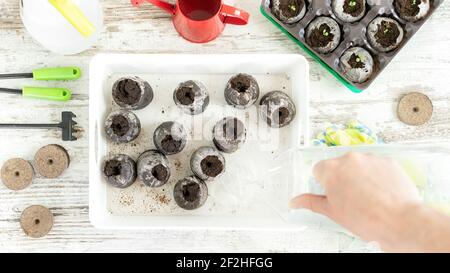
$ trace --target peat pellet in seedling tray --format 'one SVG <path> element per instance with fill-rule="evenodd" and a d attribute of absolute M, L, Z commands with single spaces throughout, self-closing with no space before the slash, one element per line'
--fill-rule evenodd
<path fill-rule="evenodd" d="M 35 168 L 37 173 L 46 178 L 55 178 L 60 176 L 69 166 L 70 162 L 70 158 L 66 150 L 61 146 L 55 144 L 51 144 L 43 147 L 39 149 L 34 158 L 35 164 Z"/>
<path fill-rule="evenodd" d="M 195 115 L 203 113 L 209 104 L 209 100 L 210 101 L 208 92 L 206 88 L 202 83 L 198 81 L 189 80 L 179 84 L 175 90 L 173 96 L 174 101 L 177 106 L 186 114 Z"/>
<path fill-rule="evenodd" d="M 226 86 L 224 93 L 227 103 L 235 107 L 240 109 L 244 109 L 249 107 L 255 103 L 258 99 L 260 94 L 260 89 L 256 79 L 252 76 L 244 73 L 240 73 L 230 78 Z"/>
<path fill-rule="evenodd" d="M 104 128 L 107 135 L 112 141 L 119 143 L 127 143 L 132 141 L 136 139 L 139 135 L 141 131 L 141 126 L 139 118 L 131 111 L 123 110 L 118 110 L 110 113 L 106 119 L 104 123 Z"/>
<path fill-rule="evenodd" d="M 399 119 L 406 124 L 414 126 L 423 125 L 431 119 L 433 111 L 433 106 L 431 101 L 428 96 L 418 92 L 414 92 L 406 95 L 401 98 L 398 107 L 397 111 Z"/>
<path fill-rule="evenodd" d="M 196 176 L 205 181 L 209 181 L 213 180 L 217 178 L 225 172 L 226 166 L 226 162 L 225 158 L 216 148 L 210 147 L 205 146 L 201 147 L 194 152 L 190 160 L 191 169 Z"/>
<path fill-rule="evenodd" d="M 103 162 L 102 169 L 103 174 L 104 178 L 111 186 L 119 188 L 125 188 L 131 186 L 136 181 L 137 175 L 136 166 L 136 162 L 130 157 L 126 155 L 122 154 L 117 154 L 119 155 L 114 155 L 108 158 Z"/>
<path fill-rule="evenodd" d="M 189 176 L 177 182 L 174 188 L 174 199 L 178 205 L 182 208 L 186 210 L 194 210 L 199 208 L 204 205 L 208 197 L 208 188 L 205 182 L 195 176 Z"/>
<path fill-rule="evenodd" d="M 186 147 L 187 143 L 187 134 L 185 129 L 183 125 L 177 122 L 169 121 L 170 122 L 165 122 L 158 126 L 155 131 L 153 135 L 153 141 L 156 148 L 161 152 L 166 155 L 173 155 L 179 153 Z"/>
<path fill-rule="evenodd" d="M 15 158 L 7 161 L 3 164 L 1 171 L 1 177 L 2 181 L 7 188 L 16 191 L 24 189 L 29 186 L 32 182 L 34 174 L 33 166 L 27 161 L 23 159 L 19 158 Z"/>
<path fill-rule="evenodd" d="M 288 226 L 262 197 L 265 175 L 272 161 L 280 154 L 308 143 L 308 84 L 309 80 L 308 63 L 304 57 L 296 54 L 186 55 L 99 55 L 92 60 L 90 82 L 90 162 L 90 221 L 98 228 L 194 228 L 198 227 L 237 228 L 284 228 Z M 149 83 L 154 90 L 154 99 L 147 107 L 134 112 L 141 122 L 141 132 L 133 142 L 119 143 L 110 139 L 103 125 L 110 113 L 122 109 L 114 102 L 112 88 L 118 79 L 136 76 Z M 295 105 L 297 113 L 290 123 L 282 128 L 272 128 L 259 115 L 261 97 L 274 90 L 279 90 L 289 96 Z M 116 154 L 126 154 L 137 161 L 140 178 L 127 188 L 122 189 L 111 186 L 102 175 L 102 162 Z M 242 122 L 246 130 L 245 142 L 232 153 L 217 153 L 213 140 L 213 127 L 226 117 L 234 117 Z M 239 77 L 230 87 L 249 95 L 250 100 L 237 101 L 240 108 L 228 103 L 226 95 L 230 79 L 239 74 L 252 76 L 256 84 L 247 77 Z M 173 191 L 177 182 L 191 176 L 195 173 L 206 180 L 185 189 L 184 195 L 178 186 L 176 198 Z M 195 96 L 195 86 L 189 84 L 178 86 L 189 81 L 202 83 L 209 96 L 209 104 L 205 108 L 206 94 Z M 138 158 L 143 152 L 156 149 L 166 154 L 169 167 L 161 155 Z M 197 149 L 207 146 L 214 150 L 196 156 L 191 170 L 191 158 Z M 156 130 L 163 123 L 170 125 L 176 122 L 184 127 L 183 132 L 171 130 L 172 126 L 163 126 L 166 130 Z M 197 101 L 201 107 L 183 109 L 178 102 L 188 105 Z M 192 109 L 204 112 L 191 115 Z M 174 101 L 174 90 L 180 92 Z M 254 92 L 257 85 L 260 93 Z M 235 136 L 232 129 L 229 136 Z M 200 185 L 197 193 L 195 185 Z M 156 144 L 153 136 L 156 131 Z M 209 192 L 204 191 L 205 184 Z M 170 170 L 170 177 L 166 180 Z"/>
<path fill-rule="evenodd" d="M 165 155 L 160 152 L 156 150 L 149 150 L 140 155 L 138 159 L 137 168 L 138 176 L 140 180 L 147 186 L 152 187 L 160 187 L 167 183 L 169 179 L 171 174 L 169 161 Z"/>
<path fill-rule="evenodd" d="M 294 103 L 290 97 L 284 93 L 280 91 L 274 91 L 267 93 L 261 100 L 260 105 L 260 109 L 261 118 L 266 121 L 268 125 L 274 128 L 281 128 L 287 126 L 295 119 L 296 113 L 296 108 Z"/>
<path fill-rule="evenodd" d="M 124 78 L 118 79 L 115 83 L 113 87 L 113 98 L 116 103 L 121 107 L 125 109 L 133 110 L 137 110 L 142 109 L 149 105 L 153 99 L 153 90 L 149 83 L 143 80 L 138 77 L 128 77 Z"/>
<path fill-rule="evenodd" d="M 213 142 L 217 149 L 223 152 L 228 153 L 234 153 L 244 145 L 247 137 L 247 130 L 243 122 L 239 118 L 233 117 L 226 117 L 217 122 L 212 131 L 213 137 Z"/>
<path fill-rule="evenodd" d="M 43 206 L 39 205 L 35 205 L 27 208 L 22 212 L 20 219 L 20 224 L 22 229 L 27 236 L 34 238 L 39 238 L 44 236 L 48 234 L 51 230 L 53 226 L 53 215 L 49 209 Z"/>

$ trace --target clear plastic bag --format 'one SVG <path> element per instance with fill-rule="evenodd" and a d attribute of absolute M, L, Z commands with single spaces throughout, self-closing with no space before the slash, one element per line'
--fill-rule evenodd
<path fill-rule="evenodd" d="M 339 226 L 322 216 L 305 210 L 290 210 L 287 203 L 291 198 L 305 193 L 324 194 L 324 190 L 314 179 L 312 172 L 314 165 L 320 161 L 341 156 L 350 151 L 373 154 L 391 158 L 399 162 L 406 173 L 416 185 L 422 197 L 425 204 L 450 215 L 450 176 L 448 170 L 450 166 L 450 147 L 422 146 L 411 146 L 376 145 L 372 146 L 332 147 L 319 147 L 290 150 L 278 156 L 265 176 L 264 187 L 264 197 L 267 203 L 286 221 L 303 227 L 314 226 L 324 226 L 328 228 L 342 230 Z"/>

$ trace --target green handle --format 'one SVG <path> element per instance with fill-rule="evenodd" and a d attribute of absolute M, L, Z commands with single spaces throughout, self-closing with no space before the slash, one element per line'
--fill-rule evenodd
<path fill-rule="evenodd" d="M 56 101 L 67 101 L 71 99 L 71 91 L 67 89 L 61 88 L 56 88 L 36 87 L 24 87 L 22 91 L 24 97 L 38 99 L 42 99 Z"/>
<path fill-rule="evenodd" d="M 49 68 L 37 69 L 33 70 L 33 78 L 36 80 L 75 80 L 80 78 L 81 76 L 81 72 L 80 68 L 76 67 L 61 67 L 57 68 Z"/>

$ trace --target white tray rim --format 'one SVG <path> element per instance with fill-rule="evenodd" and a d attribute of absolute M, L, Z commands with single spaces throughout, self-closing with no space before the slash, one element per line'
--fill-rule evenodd
<path fill-rule="evenodd" d="M 309 83 L 309 63 L 303 55 L 297 54 L 132 54 L 102 53 L 92 57 L 89 67 L 89 90 L 90 94 L 89 115 L 89 160 L 90 164 L 89 173 L 89 218 L 92 225 L 99 229 L 125 229 L 129 230 L 142 229 L 150 230 L 154 229 L 181 230 L 196 230 L 200 229 L 221 230 L 297 230 L 301 228 L 297 225 L 286 223 L 282 219 L 270 226 L 260 225 L 254 219 L 250 219 L 237 225 L 223 225 L 224 222 L 232 223 L 236 220 L 232 217 L 225 217 L 221 223 L 215 223 L 211 221 L 206 225 L 194 225 L 185 223 L 197 218 L 205 218 L 200 216 L 174 217 L 148 216 L 108 216 L 106 211 L 101 211 L 101 208 L 96 200 L 98 193 L 95 189 L 96 177 L 96 169 L 97 140 L 95 118 L 98 112 L 96 108 L 97 98 L 96 90 L 101 89 L 102 82 L 97 81 L 98 75 L 108 74 L 104 64 L 107 60 L 126 59 L 131 62 L 134 60 L 160 60 L 170 58 L 184 58 L 188 59 L 193 58 L 206 58 L 215 59 L 226 58 L 263 60 L 269 56 L 275 58 L 296 58 L 306 74 L 305 78 L 308 79 L 304 83 L 303 87 L 305 94 L 307 109 L 305 110 L 307 123 L 304 126 L 304 142 L 303 147 L 309 147 L 310 136 L 309 115 L 309 92 L 310 88 Z M 151 217 L 154 224 L 150 225 L 142 224 Z M 111 217 L 116 219 L 110 222 Z M 180 221 L 185 224 L 179 225 Z"/>

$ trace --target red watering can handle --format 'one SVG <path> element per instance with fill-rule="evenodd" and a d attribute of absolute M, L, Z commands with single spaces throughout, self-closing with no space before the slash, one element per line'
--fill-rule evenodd
<path fill-rule="evenodd" d="M 224 17 L 224 23 L 228 24 L 239 25 L 245 25 L 248 23 L 250 15 L 249 13 L 243 10 L 227 5 L 223 4 L 225 5 L 222 5 L 221 13 Z"/>
<path fill-rule="evenodd" d="M 172 4 L 168 3 L 164 1 L 156 0 L 131 0 L 132 5 L 136 7 L 140 6 L 141 5 L 146 1 L 166 11 L 171 14 L 174 14 L 175 10 L 175 6 Z"/>

